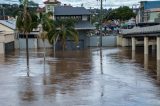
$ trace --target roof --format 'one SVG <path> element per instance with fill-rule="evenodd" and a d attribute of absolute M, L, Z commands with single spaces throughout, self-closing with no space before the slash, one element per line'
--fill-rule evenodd
<path fill-rule="evenodd" d="M 15 25 L 16 21 L 12 20 L 13 21 L 9 20 L 0 20 L 0 24 L 1 24 L 11 29 L 15 30 L 16 28 L 16 23 Z"/>
<path fill-rule="evenodd" d="M 62 15 L 60 16 L 69 15 L 90 15 L 91 14 L 88 10 L 83 7 L 79 7 L 65 6 L 56 6 L 54 12 L 55 15 Z"/>
<path fill-rule="evenodd" d="M 85 21 L 81 21 L 75 24 L 75 29 L 78 30 L 90 30 L 97 29 L 91 24 L 89 23 L 91 22 Z"/>
<path fill-rule="evenodd" d="M 144 9 L 151 9 L 156 8 L 160 8 L 160 1 L 143 1 L 144 3 Z"/>
<path fill-rule="evenodd" d="M 134 27 L 131 29 L 122 29 L 122 34 L 125 35 L 134 35 L 143 34 L 143 35 L 147 34 L 151 34 L 160 33 L 160 25 L 154 25 L 154 26 L 140 27 Z"/>
<path fill-rule="evenodd" d="M 45 1 L 44 4 L 58 4 L 62 2 L 57 1 L 55 2 Z"/>

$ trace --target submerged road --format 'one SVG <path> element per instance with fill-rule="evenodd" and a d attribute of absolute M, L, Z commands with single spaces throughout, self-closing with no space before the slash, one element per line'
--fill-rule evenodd
<path fill-rule="evenodd" d="M 94 48 L 81 51 L 67 51 L 63 52 L 57 51 L 55 58 L 52 50 L 47 50 L 45 66 L 43 60 L 43 50 L 30 51 L 30 71 L 27 76 L 26 64 L 25 51 L 17 51 L 7 54 L 6 56 L 0 55 L 0 106 L 160 106 L 160 88 L 159 79 L 160 79 L 158 74 L 160 70 L 157 70 L 156 61 L 156 53 L 153 51 L 146 59 L 141 48 L 136 50 L 136 53 L 132 53 L 131 49 L 125 48 L 126 49 L 118 48 L 103 48 L 101 53 L 98 48 Z"/>

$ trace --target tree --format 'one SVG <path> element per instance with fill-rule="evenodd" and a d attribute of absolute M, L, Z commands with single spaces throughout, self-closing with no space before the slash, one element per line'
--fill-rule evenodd
<path fill-rule="evenodd" d="M 26 54 L 27 60 L 26 58 L 27 62 L 27 69 L 29 69 L 29 58 L 28 43 L 28 36 L 31 31 L 35 28 L 37 28 L 38 22 L 38 18 L 35 14 L 30 11 L 29 11 L 27 7 L 28 7 L 28 0 L 24 0 L 23 3 L 23 11 L 19 11 L 16 23 L 16 25 L 18 32 L 23 33 L 25 35 L 26 39 Z"/>
<path fill-rule="evenodd" d="M 122 6 L 118 8 L 113 10 L 106 15 L 106 19 L 108 20 L 117 19 L 123 20 L 122 21 L 131 19 L 131 18 L 136 16 L 134 12 L 131 10 L 133 9 L 131 9 L 127 6 Z"/>
<path fill-rule="evenodd" d="M 79 40 L 78 33 L 74 28 L 74 20 L 70 19 L 60 19 L 55 22 L 56 30 L 51 30 L 48 34 L 49 39 L 50 43 L 54 44 L 52 43 L 54 43 L 56 38 L 58 37 L 61 43 L 61 46 L 63 50 L 66 48 L 66 40 L 69 39 L 74 40 L 76 44 L 77 44 Z"/>
<path fill-rule="evenodd" d="M 41 25 L 40 36 L 39 37 L 41 38 L 43 42 L 44 52 L 44 64 L 45 62 L 45 53 L 46 49 L 45 44 L 45 40 L 48 39 L 48 31 L 49 33 L 52 29 L 53 31 L 55 27 L 54 26 L 53 21 L 54 23 L 53 19 L 50 19 L 50 14 L 44 14 L 43 16 L 41 12 L 40 15 L 40 27 Z"/>

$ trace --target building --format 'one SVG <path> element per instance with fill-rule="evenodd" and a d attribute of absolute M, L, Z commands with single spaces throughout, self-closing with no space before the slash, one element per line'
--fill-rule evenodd
<path fill-rule="evenodd" d="M 45 9 L 46 13 L 51 12 L 49 11 L 54 11 L 54 7 L 57 6 L 58 6 L 62 3 L 56 0 L 48 0 L 44 2 L 45 6 Z"/>
<path fill-rule="evenodd" d="M 155 22 L 156 18 L 160 18 L 160 1 L 141 1 L 140 4 L 140 8 L 138 16 L 139 16 L 139 22 Z"/>
<path fill-rule="evenodd" d="M 15 46 L 15 42 L 14 44 L 15 38 L 14 40 L 15 36 L 15 28 L 16 30 L 15 23 L 14 22 L 7 20 L 0 20 L 0 54 L 4 54 L 12 50 L 14 50 Z"/>
<path fill-rule="evenodd" d="M 90 24 L 90 17 L 91 13 L 86 9 L 83 7 L 74 7 L 65 5 L 61 6 L 60 4 L 61 3 L 56 0 L 51 0 L 44 2 L 45 4 L 45 11 L 48 12 L 53 12 L 53 18 L 54 20 L 68 18 L 73 18 L 77 20 L 77 22 L 75 25 L 75 29 L 78 31 L 79 35 L 79 43 L 78 45 L 74 45 L 74 41 L 73 41 L 69 39 L 67 40 L 66 49 L 71 49 L 69 50 L 78 49 L 82 49 L 88 46 L 88 38 L 87 33 L 90 31 L 95 29 L 95 27 Z M 0 53 L 4 53 L 9 50 L 13 50 L 14 48 L 25 49 L 26 47 L 26 39 L 23 33 L 16 34 L 16 24 L 15 20 L 1 20 L 0 23 Z M 39 32 L 38 28 L 34 30 L 28 35 L 28 47 L 31 48 L 42 48 L 43 46 L 43 44 L 42 39 L 38 38 Z M 46 47 L 51 48 L 49 47 L 53 47 L 53 45 L 50 45 L 47 39 L 45 42 Z M 58 41 L 57 46 L 58 49 L 60 44 L 60 43 Z"/>
<path fill-rule="evenodd" d="M 66 50 L 67 49 L 74 49 L 78 48 L 79 49 L 87 47 L 88 43 L 87 38 L 88 40 L 87 35 L 87 33 L 90 31 L 95 29 L 95 28 L 90 22 L 90 18 L 91 14 L 88 10 L 83 7 L 73 7 L 69 5 L 66 5 L 66 4 L 62 6 L 57 0 L 49 0 L 45 2 L 44 2 L 46 10 L 46 12 L 53 12 L 53 19 L 55 20 L 62 19 L 66 19 L 71 18 L 77 20 L 77 22 L 75 24 L 75 29 L 78 31 L 79 35 L 79 45 L 77 46 L 74 45 L 72 40 L 67 40 Z M 59 44 L 58 42 L 57 46 Z"/>

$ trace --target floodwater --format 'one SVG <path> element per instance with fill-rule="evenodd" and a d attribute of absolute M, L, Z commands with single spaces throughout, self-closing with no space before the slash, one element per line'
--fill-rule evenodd
<path fill-rule="evenodd" d="M 26 64 L 25 51 L 22 50 L 9 53 L 5 56 L 1 55 L 0 58 L 0 106 L 160 106 L 160 85 L 159 81 L 160 77 L 160 71 L 159 64 L 156 60 L 156 54 L 154 50 L 149 53 L 149 56 L 143 56 L 143 48 L 138 48 L 137 52 L 132 52 L 130 48 L 103 48 L 101 52 L 98 47 L 85 50 L 81 51 L 65 51 L 63 52 L 57 51 L 55 57 L 52 50 L 47 50 L 46 55 L 46 61 L 44 66 L 43 55 L 43 50 L 30 50 L 30 66 L 29 73 L 27 73 Z"/>

